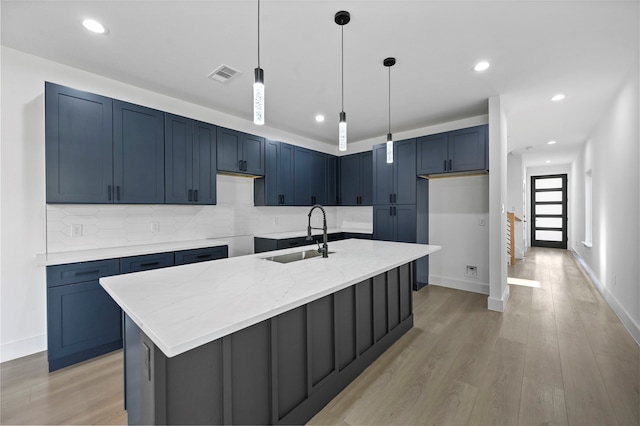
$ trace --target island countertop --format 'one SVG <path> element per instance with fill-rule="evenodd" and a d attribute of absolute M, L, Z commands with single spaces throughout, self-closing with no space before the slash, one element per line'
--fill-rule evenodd
<path fill-rule="evenodd" d="M 440 246 L 352 239 L 329 243 L 329 258 L 316 257 L 286 264 L 282 264 L 264 259 L 275 254 L 291 253 L 304 250 L 300 247 L 155 270 L 101 278 L 99 283 L 124 311 L 167 357 L 175 356 L 325 296 L 399 266 L 440 250 Z"/>

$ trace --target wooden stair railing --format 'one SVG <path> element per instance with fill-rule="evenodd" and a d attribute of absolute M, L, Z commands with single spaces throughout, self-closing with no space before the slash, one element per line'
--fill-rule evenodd
<path fill-rule="evenodd" d="M 507 212 L 507 249 L 508 255 L 510 259 L 510 265 L 515 265 L 515 222 L 521 222 L 520 218 L 516 216 L 514 212 Z"/>

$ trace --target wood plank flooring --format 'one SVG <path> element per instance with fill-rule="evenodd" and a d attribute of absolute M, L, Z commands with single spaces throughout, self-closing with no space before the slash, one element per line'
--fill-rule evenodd
<path fill-rule="evenodd" d="M 509 276 L 540 281 L 539 288 L 512 285 L 510 299 L 505 314 L 488 311 L 486 296 L 445 288 L 430 286 L 414 294 L 415 327 L 383 355 L 311 420 L 310 424 L 501 424 L 640 425 L 640 349 L 569 253 L 565 250 L 536 248 L 529 251 L 526 258 L 509 269 Z M 122 352 L 118 351 L 96 359 L 49 374 L 45 352 L 2 364 L 0 424 L 126 424 L 122 390 Z"/>

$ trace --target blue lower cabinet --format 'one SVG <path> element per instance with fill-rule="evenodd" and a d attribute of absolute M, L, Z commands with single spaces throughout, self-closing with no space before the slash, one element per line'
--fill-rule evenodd
<path fill-rule="evenodd" d="M 119 271 L 118 259 L 47 267 L 47 286 L 48 353 L 49 371 L 53 371 L 117 349 L 122 347 L 121 313 L 119 307 L 100 285 L 98 279 L 103 276 L 116 275 Z"/>
<path fill-rule="evenodd" d="M 373 238 L 377 240 L 415 243 L 417 235 L 417 210 L 416 205 L 400 205 L 389 204 L 385 205 L 374 205 L 373 210 Z"/>

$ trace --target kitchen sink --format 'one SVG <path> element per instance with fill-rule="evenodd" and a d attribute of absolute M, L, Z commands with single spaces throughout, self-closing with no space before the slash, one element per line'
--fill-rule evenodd
<path fill-rule="evenodd" d="M 302 260 L 309 259 L 322 256 L 317 249 L 311 249 L 309 250 L 279 255 L 266 257 L 261 258 L 263 259 L 276 262 L 285 264 Z M 329 254 L 335 253 L 330 251 Z"/>

